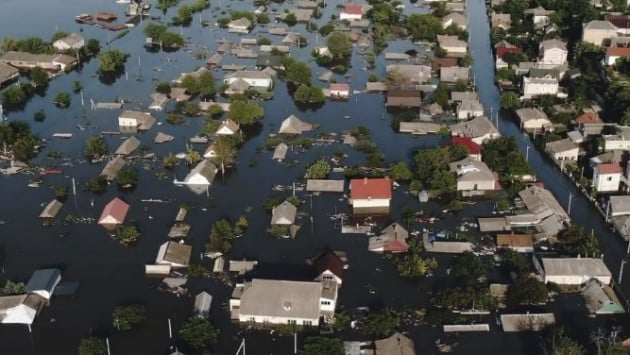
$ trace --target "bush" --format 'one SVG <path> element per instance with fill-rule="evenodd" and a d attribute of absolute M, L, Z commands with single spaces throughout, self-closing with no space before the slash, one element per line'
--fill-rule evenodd
<path fill-rule="evenodd" d="M 135 243 L 138 239 L 140 235 L 135 226 L 131 225 L 120 225 L 117 229 L 117 237 L 120 242 L 125 245 Z"/>
<path fill-rule="evenodd" d="M 83 190 L 87 192 L 91 192 L 99 194 L 105 192 L 106 190 L 107 184 L 107 180 L 104 176 L 100 175 L 92 178 L 87 181 L 86 182 L 83 188 Z"/>
<path fill-rule="evenodd" d="M 160 82 L 156 85 L 156 92 L 167 95 L 170 94 L 171 90 L 171 87 L 169 83 L 164 81 Z"/>
<path fill-rule="evenodd" d="M 33 115 L 33 119 L 37 122 L 43 122 L 46 118 L 46 116 L 42 109 L 39 111 L 35 112 Z"/>
<path fill-rule="evenodd" d="M 136 186 L 138 181 L 138 175 L 136 171 L 131 167 L 125 167 L 120 170 L 116 177 L 116 180 L 120 188 L 132 188 Z"/>
<path fill-rule="evenodd" d="M 56 96 L 54 100 L 55 105 L 60 109 L 64 109 L 69 107 L 71 103 L 71 99 L 70 95 L 66 92 L 61 92 L 56 95 Z"/>
<path fill-rule="evenodd" d="M 208 320 L 196 316 L 192 316 L 186 320 L 179 332 L 180 337 L 187 343 L 196 349 L 202 349 L 217 342 L 217 334 L 215 329 Z"/>
<path fill-rule="evenodd" d="M 91 336 L 81 340 L 79 345 L 78 350 L 79 355 L 106 355 L 107 353 L 106 343 L 104 339 L 97 337 Z"/>
<path fill-rule="evenodd" d="M 114 309 L 112 316 L 113 321 L 112 322 L 113 326 L 119 331 L 126 331 L 130 330 L 134 327 L 144 322 L 146 318 L 146 308 L 141 305 L 130 305 L 128 306 L 121 306 Z"/>

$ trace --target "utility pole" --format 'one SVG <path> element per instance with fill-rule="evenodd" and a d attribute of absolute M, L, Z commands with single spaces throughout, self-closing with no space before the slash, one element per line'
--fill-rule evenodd
<path fill-rule="evenodd" d="M 571 211 L 572 201 L 572 196 L 573 196 L 571 192 L 569 194 L 569 198 L 567 212 L 570 216 Z"/>
<path fill-rule="evenodd" d="M 527 144 L 526 149 L 526 163 L 528 163 L 529 152 L 530 148 L 529 144 Z"/>
<path fill-rule="evenodd" d="M 619 274 L 618 281 L 618 285 L 620 286 L 622 282 L 623 272 L 626 261 L 627 260 L 623 259 L 621 261 Z"/>
<path fill-rule="evenodd" d="M 607 224 L 609 221 L 609 216 L 611 205 L 610 198 L 607 204 L 606 210 L 605 221 Z"/>

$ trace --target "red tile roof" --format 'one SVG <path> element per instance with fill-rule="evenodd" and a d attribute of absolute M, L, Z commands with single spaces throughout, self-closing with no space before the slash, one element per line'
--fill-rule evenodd
<path fill-rule="evenodd" d="M 386 178 L 374 178 L 352 179 L 350 183 L 350 189 L 351 199 L 391 199 L 392 195 L 392 184 L 390 178 L 384 177 Z"/>
<path fill-rule="evenodd" d="M 522 49 L 517 47 L 510 47 L 502 46 L 496 48 L 496 56 L 500 58 L 503 58 L 506 54 L 511 53 L 522 53 Z"/>
<path fill-rule="evenodd" d="M 597 169 L 599 172 L 599 174 L 613 174 L 622 173 L 622 167 L 617 163 L 601 163 L 597 165 Z"/>
<path fill-rule="evenodd" d="M 610 48 L 606 48 L 606 53 L 608 56 L 619 57 L 630 57 L 630 48 L 624 47 L 608 47 Z"/>
<path fill-rule="evenodd" d="M 345 7 L 345 8 L 344 12 L 349 14 L 362 15 L 363 13 L 363 6 L 358 4 L 347 4 Z"/>
<path fill-rule="evenodd" d="M 121 223 L 123 222 L 125 218 L 130 206 L 126 203 L 117 197 L 116 197 L 107 204 L 104 208 L 99 220 L 100 221 L 109 216 L 113 217 L 117 221 Z"/>
<path fill-rule="evenodd" d="M 482 147 L 478 144 L 473 141 L 472 138 L 468 137 L 460 136 L 455 136 L 445 145 L 461 145 L 465 147 L 468 151 L 470 155 L 474 155 L 482 153 L 481 152 Z"/>
<path fill-rule="evenodd" d="M 591 112 L 586 112 L 576 118 L 575 120 L 577 124 L 586 124 L 601 123 L 603 122 L 597 113 Z"/>
<path fill-rule="evenodd" d="M 313 266 L 318 274 L 319 275 L 328 270 L 338 277 L 343 280 L 345 271 L 345 264 L 343 260 L 331 250 L 327 250 L 313 262 Z"/>

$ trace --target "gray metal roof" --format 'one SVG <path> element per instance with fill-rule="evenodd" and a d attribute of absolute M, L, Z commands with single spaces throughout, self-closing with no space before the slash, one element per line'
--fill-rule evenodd
<path fill-rule="evenodd" d="M 306 191 L 313 192 L 338 192 L 340 193 L 344 191 L 344 180 L 338 180 L 316 179 L 307 179 Z"/>
<path fill-rule="evenodd" d="M 240 315 L 263 316 L 288 318 L 311 319 L 316 319 L 320 317 L 319 306 L 322 287 L 321 283 L 317 282 L 289 281 L 281 280 L 253 279 L 251 283 L 246 284 L 241 296 L 240 309 Z"/>
<path fill-rule="evenodd" d="M 297 207 L 292 204 L 286 200 L 274 208 L 272 213 L 271 224 L 278 224 L 289 225 L 294 224 L 297 212 Z"/>
<path fill-rule="evenodd" d="M 587 276 L 598 277 L 600 276 L 609 277 L 613 276 L 601 258 L 542 258 L 542 264 L 546 275 L 557 276 Z"/>

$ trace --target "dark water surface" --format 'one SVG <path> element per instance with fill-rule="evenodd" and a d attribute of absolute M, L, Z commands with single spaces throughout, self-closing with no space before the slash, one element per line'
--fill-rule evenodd
<path fill-rule="evenodd" d="M 153 281 L 145 279 L 144 264 L 153 263 L 159 245 L 165 242 L 169 227 L 181 202 L 194 206 L 186 220 L 192 227 L 187 241 L 193 246 L 193 262 L 199 262 L 213 221 L 224 217 L 234 220 L 250 206 L 248 232 L 234 243 L 229 257 L 300 265 L 322 246 L 347 251 L 351 265 L 340 293 L 340 303 L 346 307 L 388 305 L 399 309 L 425 307 L 434 280 L 412 282 L 399 279 L 390 261 L 368 252 L 366 237 L 341 235 L 328 216 L 336 212 L 349 212 L 346 202 L 335 195 L 314 196 L 312 210 L 309 198 L 300 210 L 314 217 L 313 233 L 307 216 L 302 218 L 302 229 L 295 240 L 275 240 L 265 232 L 270 217 L 260 206 L 276 184 L 289 184 L 303 176 L 305 165 L 340 149 L 351 155 L 344 164 L 361 164 L 362 155 L 343 145 L 317 146 L 306 152 L 289 152 L 288 159 L 299 161 L 293 168 L 273 162 L 269 151 L 257 152 L 270 132 L 277 131 L 281 121 L 291 114 L 321 126 L 312 136 L 325 132 L 339 132 L 360 125 L 366 126 L 388 162 L 410 159 L 415 149 L 437 145 L 439 137 L 414 137 L 392 133 L 390 125 L 391 115 L 385 111 L 381 94 L 356 94 L 347 102 L 329 102 L 317 111 L 300 112 L 287 93 L 286 85 L 278 80 L 274 100 L 264 103 L 265 114 L 262 131 L 247 141 L 239 153 L 237 166 L 222 180 L 219 176 L 210 190 L 210 198 L 173 185 L 172 176 L 160 181 L 139 163 L 140 183 L 133 192 L 120 192 L 113 185 L 101 197 L 80 192 L 80 184 L 101 171 L 102 165 L 82 164 L 64 167 L 64 176 L 46 176 L 41 188 L 26 188 L 30 176 L 0 177 L 0 217 L 9 223 L 0 227 L 0 243 L 3 248 L 5 278 L 26 281 L 34 269 L 52 266 L 62 267 L 64 280 L 82 283 L 75 299 L 57 297 L 34 323 L 32 337 L 23 326 L 0 326 L 0 354 L 75 354 L 79 340 L 92 332 L 109 336 L 113 354 L 164 354 L 169 350 L 168 318 L 172 320 L 174 332 L 191 313 L 194 294 L 205 289 L 214 296 L 210 320 L 221 330 L 220 343 L 213 349 L 220 354 L 233 354 L 245 334 L 248 354 L 292 354 L 292 338 L 273 338 L 263 333 L 243 333 L 230 324 L 225 307 L 232 288 L 215 281 L 199 280 L 189 281 L 189 295 L 180 297 L 158 291 Z M 45 97 L 34 97 L 23 112 L 8 114 L 10 120 L 22 119 L 31 122 L 32 129 L 49 141 L 48 149 L 62 151 L 67 158 L 81 159 L 85 138 L 104 130 L 116 130 L 118 111 L 89 111 L 89 101 L 113 101 L 117 96 L 134 100 L 126 108 L 147 107 L 154 77 L 168 81 L 205 63 L 182 50 L 174 53 L 147 53 L 143 48 L 142 25 L 110 45 L 131 54 L 126 66 L 128 80 L 123 76 L 109 86 L 98 81 L 95 59 L 80 70 L 53 80 Z M 81 28 L 72 19 L 78 12 L 114 11 L 122 17 L 124 6 L 111 1 L 7 0 L 0 2 L 0 35 L 21 38 L 30 35 L 47 38 L 57 30 L 76 32 Z M 48 185 L 70 185 L 73 176 L 79 189 L 76 201 L 70 197 L 59 214 L 98 218 L 102 208 L 113 196 L 121 196 L 132 205 L 128 220 L 138 224 L 143 236 L 135 247 L 124 247 L 110 238 L 95 224 L 41 226 L 37 218 L 44 203 L 55 197 Z M 625 249 L 618 237 L 605 231 L 602 221 L 588 204 L 543 156 L 531 150 L 529 162 L 563 204 L 571 190 L 574 195 L 572 217 L 597 232 L 612 271 L 616 273 Z M 498 109 L 499 96 L 494 86 L 485 7 L 481 0 L 471 0 L 468 4 L 475 77 L 484 107 Z M 536 337 L 492 333 L 461 336 L 457 352 L 471 354 L 511 353 L 530 354 L 539 352 Z M 169 152 L 184 152 L 186 140 L 202 127 L 201 119 L 191 119 L 183 126 L 158 125 L 137 137 L 159 157 Z M 117 305 L 129 302 L 145 303 L 149 312 L 147 323 L 130 333 L 117 333 L 111 330 L 111 312 Z M 194 52 L 207 47 L 210 54 L 217 48 L 216 39 L 229 38 L 238 41 L 238 36 L 200 26 L 197 14 L 194 23 L 182 32 L 195 44 Z M 433 342 L 441 336 L 438 328 L 425 327 L 408 329 L 420 353 L 436 353 Z M 70 91 L 72 80 L 82 81 L 86 106 L 81 108 L 80 96 L 73 94 L 71 108 L 60 112 L 52 104 L 52 97 L 60 91 Z M 355 50 L 349 75 L 354 90 L 363 88 L 368 76 L 364 59 Z M 405 204 L 419 210 L 417 202 L 399 189 L 393 199 L 392 218 L 396 220 Z M 309 47 L 292 50 L 291 55 L 310 62 L 311 48 L 324 41 L 308 33 Z M 502 119 L 501 133 L 516 136 L 522 148 L 528 142 L 511 122 Z M 108 39 L 107 31 L 82 25 L 85 38 L 97 38 L 104 44 Z M 158 130 L 176 136 L 173 142 L 157 145 L 151 143 Z M 222 7 L 254 10 L 249 2 L 222 0 Z M 490 210 L 486 203 L 467 208 L 462 214 L 470 217 Z M 200 15 L 204 19 L 219 18 L 217 1 Z M 387 50 L 404 51 L 414 47 L 409 41 L 395 41 Z M 326 23 L 338 2 L 330 1 L 318 25 Z M 48 116 L 44 124 L 32 121 L 32 114 L 42 108 Z M 73 132 L 72 140 L 52 140 L 53 132 Z M 452 216 L 439 225 L 449 229 L 459 224 L 459 217 Z M 377 57 L 378 76 L 385 76 L 383 55 Z M 111 151 L 120 143 L 120 136 L 107 136 Z M 149 198 L 173 200 L 165 204 L 140 202 Z M 188 170 L 181 165 L 174 172 L 181 180 Z M 313 65 L 313 81 L 324 70 Z M 424 209 L 440 211 L 440 203 L 433 203 Z M 405 1 L 406 12 L 421 11 Z M 152 113 L 163 123 L 166 113 Z M 281 11 L 292 4 L 270 6 Z M 168 20 L 176 11 L 172 8 L 163 19 Z M 368 284 L 377 289 L 375 294 L 368 293 Z M 237 62 L 235 58 L 224 57 L 225 63 Z M 238 62 L 254 66 L 253 59 Z M 282 37 L 268 36 L 278 44 Z M 439 257 L 445 266 L 449 258 Z M 37 160 L 47 161 L 43 153 Z M 77 124 L 88 128 L 78 131 Z M 303 32 L 304 24 L 295 27 Z M 67 161 L 50 161 L 58 165 Z M 435 280 L 446 277 L 438 273 Z"/>

